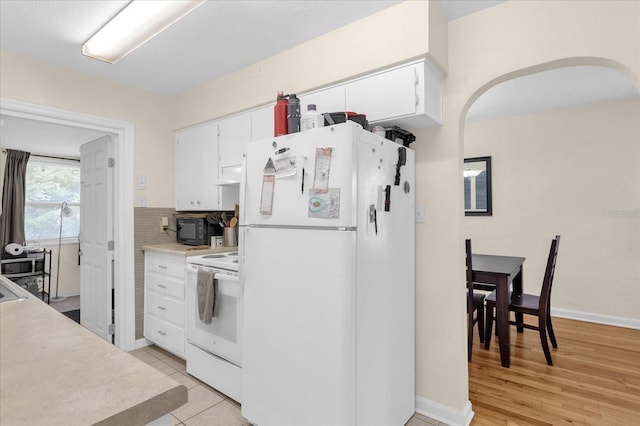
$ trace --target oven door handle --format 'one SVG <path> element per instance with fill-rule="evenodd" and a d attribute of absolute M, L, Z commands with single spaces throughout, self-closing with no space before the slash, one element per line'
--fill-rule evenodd
<path fill-rule="evenodd" d="M 218 280 L 218 294 L 227 295 L 235 297 L 243 297 L 243 292 L 242 283 L 238 277 L 219 273 L 221 274 L 216 274 L 216 280 Z M 197 271 L 200 267 L 186 267 L 187 274 L 186 285 L 194 290 L 197 285 Z M 228 284 L 223 283 L 226 281 L 232 281 Z"/>

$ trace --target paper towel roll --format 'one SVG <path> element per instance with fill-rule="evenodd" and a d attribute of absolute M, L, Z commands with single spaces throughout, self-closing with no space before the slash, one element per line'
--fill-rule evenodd
<path fill-rule="evenodd" d="M 22 254 L 24 249 L 22 245 L 15 243 L 10 243 L 5 247 L 5 251 L 9 254 L 16 256 Z"/>

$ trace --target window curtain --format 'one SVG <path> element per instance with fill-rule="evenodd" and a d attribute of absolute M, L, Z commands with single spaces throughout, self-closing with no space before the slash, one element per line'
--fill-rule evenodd
<path fill-rule="evenodd" d="M 0 250 L 4 251 L 5 246 L 11 243 L 15 243 L 22 244 L 25 240 L 25 232 L 24 228 L 25 214 L 25 200 L 26 174 L 27 164 L 30 156 L 29 152 L 7 149 L 7 153 L 2 194 L 2 214 L 0 218 L 0 223 L 2 231 Z"/>

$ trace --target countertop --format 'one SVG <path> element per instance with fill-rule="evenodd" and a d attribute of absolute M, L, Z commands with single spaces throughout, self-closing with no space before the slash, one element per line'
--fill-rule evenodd
<path fill-rule="evenodd" d="M 143 251 L 151 251 L 160 252 L 183 256 L 188 257 L 188 256 L 201 255 L 213 253 L 222 253 L 226 252 L 237 251 L 239 247 L 220 247 L 198 246 L 191 246 L 175 243 L 166 244 L 146 245 L 142 247 Z"/>
<path fill-rule="evenodd" d="M 187 402 L 187 388 L 148 365 L 99 337 L 33 296 L 25 299 L 0 303 L 0 424 L 13 426 L 62 425 L 144 425 L 169 413 Z M 9 279 L 0 276 L 5 284 Z"/>

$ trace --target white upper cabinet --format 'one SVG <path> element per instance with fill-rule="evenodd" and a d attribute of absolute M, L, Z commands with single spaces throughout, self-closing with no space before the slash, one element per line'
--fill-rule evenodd
<path fill-rule="evenodd" d="M 340 85 L 302 95 L 300 96 L 301 106 L 301 114 L 307 113 L 308 104 L 315 104 L 317 112 L 322 113 L 339 112 L 346 111 L 345 92 L 345 85 Z"/>
<path fill-rule="evenodd" d="M 218 159 L 220 167 L 236 165 L 241 165 L 243 161 L 243 156 L 246 152 L 246 147 L 251 138 L 251 117 L 249 113 L 245 113 L 223 119 L 217 122 L 218 126 L 218 143 L 219 157 Z"/>
<path fill-rule="evenodd" d="M 368 121 L 373 122 L 391 119 L 416 113 L 418 101 L 417 92 L 417 81 L 416 70 L 414 66 L 381 73 L 351 82 L 346 85 L 346 105 L 348 111 L 366 114 Z"/>
<path fill-rule="evenodd" d="M 176 204 L 176 211 L 185 211 L 214 210 L 219 209 L 219 188 L 215 185 L 218 179 L 217 159 L 218 151 L 217 126 L 214 122 L 194 127 L 183 129 L 176 132 L 175 160 Z"/>
<path fill-rule="evenodd" d="M 250 112 L 251 120 L 251 141 L 259 140 L 275 136 L 274 135 L 274 105 L 269 105 Z"/>
<path fill-rule="evenodd" d="M 427 61 L 421 61 L 373 74 L 350 82 L 345 84 L 346 98 L 346 110 L 366 114 L 368 122 L 372 124 L 381 123 L 412 128 L 428 127 L 442 124 L 442 79 L 439 71 Z"/>

